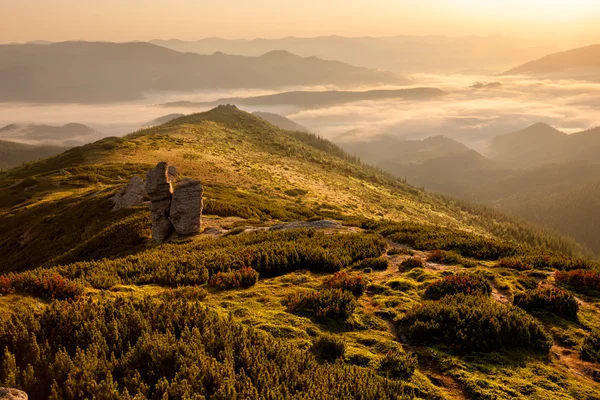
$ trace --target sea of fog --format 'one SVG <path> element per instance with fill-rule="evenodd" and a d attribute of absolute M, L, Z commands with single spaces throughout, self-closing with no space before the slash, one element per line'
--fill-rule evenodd
<path fill-rule="evenodd" d="M 562 80 L 539 80 L 517 77 L 457 75 L 446 76 L 421 74 L 412 76 L 415 86 L 438 87 L 447 92 L 446 96 L 427 101 L 389 100 L 364 101 L 311 109 L 303 109 L 281 105 L 265 107 L 241 107 L 249 111 L 267 111 L 284 115 L 320 135 L 335 141 L 349 141 L 381 134 L 395 135 L 402 138 L 411 139 L 440 135 L 454 138 L 485 154 L 487 144 L 493 136 L 518 130 L 538 122 L 544 122 L 568 133 L 595 127 L 600 124 L 600 83 Z M 173 107 L 164 108 L 161 104 L 176 101 L 211 101 L 226 97 L 245 97 L 277 93 L 258 89 L 203 91 L 191 93 L 150 93 L 142 100 L 134 102 L 86 105 L 76 104 L 26 104 L 0 103 L 0 126 L 16 123 L 28 123 L 58 125 L 74 122 L 85 124 L 100 132 L 99 136 L 115 136 L 127 134 L 147 125 L 153 119 L 172 113 L 188 114 L 206 110 L 201 108 Z M 500 82 L 502 86 L 486 89 L 475 89 L 471 87 L 475 82 Z M 294 87 L 276 91 L 347 89 L 330 87 Z M 354 90 L 375 89 L 371 87 L 354 88 Z"/>

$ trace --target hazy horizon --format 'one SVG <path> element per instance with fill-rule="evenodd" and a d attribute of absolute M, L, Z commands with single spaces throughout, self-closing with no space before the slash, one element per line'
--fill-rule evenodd
<path fill-rule="evenodd" d="M 503 36 L 527 39 L 560 46 L 571 46 L 597 41 L 600 36 L 600 28 L 596 22 L 600 16 L 600 3 L 587 0 L 553 0 L 521 2 L 514 0 L 480 2 L 473 0 L 426 0 L 417 2 L 386 0 L 332 0 L 326 3 L 314 1 L 287 1 L 283 4 L 272 0 L 259 0 L 250 2 L 224 1 L 217 2 L 184 0 L 169 2 L 163 0 L 119 2 L 114 0 L 98 2 L 27 0 L 0 5 L 0 12 L 9 17 L 4 24 L 0 41 L 5 43 L 44 40 L 56 42 L 73 40 L 126 42 L 162 39 L 198 40 L 204 38 L 219 37 L 229 39 L 240 39 L 330 36 L 334 35 L 350 37 L 383 37 L 409 35 L 419 36 L 442 35 L 453 37 L 474 36 Z M 308 23 L 298 24 L 299 19 Z"/>

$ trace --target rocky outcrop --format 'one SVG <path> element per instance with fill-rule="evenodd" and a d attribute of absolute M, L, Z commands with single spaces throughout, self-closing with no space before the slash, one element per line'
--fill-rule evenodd
<path fill-rule="evenodd" d="M 203 188 L 199 181 L 189 179 L 185 179 L 178 184 L 174 191 L 170 211 L 170 220 L 173 225 L 176 232 L 183 235 L 199 234 L 201 225 L 201 216 L 203 207 L 202 198 Z"/>
<path fill-rule="evenodd" d="M 126 186 L 119 190 L 112 198 L 114 205 L 112 211 L 116 211 L 121 209 L 133 207 L 143 203 L 146 193 L 145 185 L 139 176 L 134 176 Z"/>
<path fill-rule="evenodd" d="M 26 400 L 28 399 L 28 395 L 24 392 L 16 389 L 6 388 L 0 388 L 0 400 Z"/>
<path fill-rule="evenodd" d="M 148 172 L 146 176 L 146 192 L 150 199 L 150 207 L 152 226 L 152 235 L 154 240 L 159 243 L 163 243 L 174 230 L 181 235 L 199 234 L 201 226 L 202 200 L 202 186 L 199 181 L 186 179 L 179 183 L 174 191 L 170 181 L 178 175 L 174 166 L 168 166 L 166 162 L 159 162 L 156 167 Z"/>
<path fill-rule="evenodd" d="M 167 169 L 168 167 L 166 162 L 159 162 L 155 168 L 149 171 L 146 176 L 146 192 L 151 200 L 150 208 L 152 227 L 152 236 L 155 241 L 159 243 L 163 243 L 173 231 L 173 227 L 169 219 L 169 214 L 171 203 L 173 190 L 169 179 Z"/>

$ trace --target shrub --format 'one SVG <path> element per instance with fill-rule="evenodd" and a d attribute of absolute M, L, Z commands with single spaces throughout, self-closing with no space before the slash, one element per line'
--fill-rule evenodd
<path fill-rule="evenodd" d="M 317 357 L 323 360 L 330 361 L 335 361 L 336 359 L 344 357 L 346 349 L 346 345 L 345 341 L 341 338 L 328 334 L 324 334 L 319 337 L 312 346 L 312 350 Z"/>
<path fill-rule="evenodd" d="M 378 371 L 380 375 L 393 379 L 397 379 L 408 380 L 413 374 L 417 366 L 417 356 L 413 354 L 408 354 L 403 352 L 399 349 L 394 349 L 388 351 L 384 357 L 380 361 Z"/>
<path fill-rule="evenodd" d="M 577 301 L 572 295 L 561 289 L 547 286 L 515 294 L 513 302 L 515 305 L 527 311 L 535 311 L 544 310 L 569 319 L 577 319 L 577 314 L 579 309 L 579 305 Z"/>
<path fill-rule="evenodd" d="M 294 314 L 312 317 L 321 320 L 327 319 L 344 320 L 348 318 L 353 312 L 357 305 L 354 295 L 350 292 L 339 289 L 328 289 L 321 291 L 301 290 L 287 296 L 284 303 L 288 311 Z"/>
<path fill-rule="evenodd" d="M 47 299 L 52 299 L 63 300 L 75 298 L 83 294 L 84 290 L 82 285 L 72 280 L 66 278 L 55 272 L 51 272 L 43 270 L 34 270 L 17 274 L 12 273 L 0 277 L 0 294 L 7 294 L 16 292 L 25 293 Z"/>
<path fill-rule="evenodd" d="M 404 247 L 392 247 L 394 248 L 390 248 L 387 252 L 387 254 L 391 256 L 394 255 L 407 255 L 412 256 L 414 255 L 414 251 L 408 248 Z"/>
<path fill-rule="evenodd" d="M 510 258 L 505 258 L 501 259 L 496 263 L 495 267 L 499 268 L 503 268 L 512 269 L 520 271 L 531 270 L 533 267 L 529 264 L 525 263 L 524 259 L 517 257 L 512 257 Z"/>
<path fill-rule="evenodd" d="M 52 269 L 69 278 L 85 280 L 95 287 L 118 283 L 131 284 L 157 284 L 166 286 L 199 285 L 207 283 L 210 277 L 220 272 L 228 272 L 247 267 L 253 268 L 264 278 L 278 276 L 301 269 L 306 269 L 315 272 L 336 272 L 362 259 L 380 256 L 387 247 L 385 240 L 379 235 L 369 234 L 328 234 L 308 229 L 298 229 L 287 231 L 255 232 L 239 235 L 215 238 L 183 244 L 165 244 L 154 250 L 149 250 L 139 254 L 117 259 L 106 259 L 90 262 L 80 262 L 54 268 Z"/>
<path fill-rule="evenodd" d="M 408 271 L 417 268 L 422 268 L 426 265 L 420 257 L 410 257 L 401 262 L 398 267 L 399 271 Z"/>
<path fill-rule="evenodd" d="M 535 251 L 527 255 L 511 257 L 502 259 L 497 263 L 497 267 L 513 269 L 521 271 L 534 269 L 543 270 L 559 270 L 566 271 L 580 269 L 589 269 L 593 267 L 593 263 L 587 260 L 579 258 L 566 256 L 561 254 L 551 253 L 543 253 L 539 251 Z"/>
<path fill-rule="evenodd" d="M 387 258 L 381 257 L 375 258 L 366 258 L 359 262 L 356 266 L 357 269 L 362 269 L 362 270 L 370 268 L 372 270 L 386 270 L 389 266 L 389 262 Z"/>
<path fill-rule="evenodd" d="M 321 366 L 309 352 L 249 328 L 230 318 L 225 318 L 197 302 L 145 298 L 137 300 L 120 298 L 114 299 L 98 297 L 70 302 L 56 301 L 43 308 L 23 306 L 4 316 L 0 325 L 0 382 L 22 389 L 33 399 L 122 399 L 133 398 L 162 399 L 233 398 L 254 399 L 258 398 L 281 399 L 293 398 L 314 399 L 322 398 L 399 400 L 410 397 L 403 393 L 412 391 L 405 384 L 380 377 L 373 370 L 336 363 Z M 420 398 L 427 397 L 419 391 Z"/>
<path fill-rule="evenodd" d="M 469 295 L 490 295 L 492 291 L 492 287 L 487 278 L 479 274 L 458 273 L 458 274 L 449 275 L 443 278 L 433 282 L 426 287 L 424 295 L 428 298 L 436 300 L 449 295 L 459 294 L 461 293 Z"/>
<path fill-rule="evenodd" d="M 238 288 L 248 288 L 255 285 L 258 281 L 259 273 L 251 267 L 245 267 L 237 270 L 226 272 L 219 272 L 211 277 L 208 283 L 210 286 L 222 290 Z"/>
<path fill-rule="evenodd" d="M 427 344 L 444 344 L 458 350 L 469 351 L 491 352 L 503 349 L 518 348 L 529 348 L 539 350 L 547 353 L 552 345 L 552 338 L 544 329 L 540 322 L 517 307 L 498 303 L 489 297 L 460 295 L 448 296 L 441 301 L 430 300 L 412 308 L 396 322 L 408 335 L 413 342 Z"/>
<path fill-rule="evenodd" d="M 588 335 L 584 340 L 581 351 L 581 359 L 587 361 L 596 362 L 600 362 L 600 330 L 595 330 Z"/>
<path fill-rule="evenodd" d="M 460 255 L 455 252 L 451 251 L 437 250 L 433 250 L 427 257 L 427 261 L 447 265 L 454 265 L 462 263 L 463 259 Z"/>
<path fill-rule="evenodd" d="M 562 271 L 556 271 L 555 275 L 555 279 L 558 284 L 570 287 L 578 291 L 585 293 L 596 292 L 594 293 L 600 292 L 600 272 L 593 270 L 580 270 L 573 270 L 564 272 Z"/>
<path fill-rule="evenodd" d="M 472 257 L 477 259 L 494 260 L 515 255 L 522 251 L 522 247 L 513 243 L 490 238 L 457 229 L 447 228 L 436 225 L 427 225 L 409 221 L 378 224 L 377 231 L 387 238 L 397 243 L 403 244 L 409 247 L 424 251 L 441 250 L 454 251 L 465 257 Z"/>
<path fill-rule="evenodd" d="M 355 295 L 356 297 L 360 297 L 364 292 L 366 288 L 367 284 L 362 274 L 358 275 L 349 275 L 346 271 L 336 272 L 333 276 L 326 277 L 324 280 L 324 285 L 331 289 L 340 289 L 349 291 Z"/>

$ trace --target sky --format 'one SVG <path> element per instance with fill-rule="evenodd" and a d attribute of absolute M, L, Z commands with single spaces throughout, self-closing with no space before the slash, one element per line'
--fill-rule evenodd
<path fill-rule="evenodd" d="M 3 20 L 0 30 L 0 42 L 87 40 L 124 41 L 179 38 L 186 40 L 195 40 L 207 37 L 242 38 L 277 38 L 289 36 L 306 37 L 328 35 L 359 36 L 430 35 L 464 36 L 469 35 L 500 35 L 555 42 L 569 40 L 587 42 L 600 41 L 600 0 L 0 0 L 0 14 Z"/>

